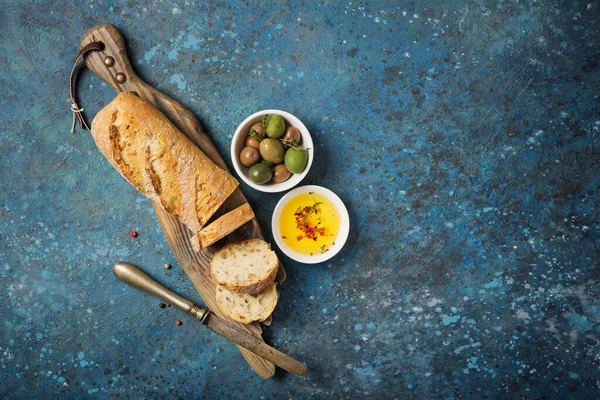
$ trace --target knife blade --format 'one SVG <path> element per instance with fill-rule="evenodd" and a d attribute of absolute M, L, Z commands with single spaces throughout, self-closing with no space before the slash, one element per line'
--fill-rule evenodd
<path fill-rule="evenodd" d="M 275 349 L 269 346 L 257 338 L 220 318 L 213 313 L 209 311 L 203 322 L 210 330 L 228 339 L 267 360 L 272 362 L 276 365 L 289 372 L 303 376 L 307 374 L 307 367 L 298 361 Z"/>
<path fill-rule="evenodd" d="M 157 297 L 194 316 L 211 330 L 218 334 L 289 372 L 305 376 L 308 370 L 306 366 L 289 356 L 269 346 L 254 336 L 220 318 L 209 310 L 203 309 L 197 306 L 190 301 L 172 292 L 157 282 L 132 264 L 120 261 L 113 266 L 113 271 L 119 280 Z"/>

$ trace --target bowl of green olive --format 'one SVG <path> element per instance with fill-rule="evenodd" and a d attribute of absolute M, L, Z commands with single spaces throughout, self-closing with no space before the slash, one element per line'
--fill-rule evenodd
<path fill-rule="evenodd" d="M 263 110 L 249 116 L 239 125 L 234 134 L 231 146 L 231 156 L 233 165 L 237 173 L 245 183 L 257 190 L 265 192 L 282 192 L 292 188 L 302 181 L 311 167 L 314 154 L 312 138 L 304 124 L 292 114 L 279 110 Z"/>

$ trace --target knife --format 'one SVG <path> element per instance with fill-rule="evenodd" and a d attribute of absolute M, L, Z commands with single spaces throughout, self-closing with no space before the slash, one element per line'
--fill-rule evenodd
<path fill-rule="evenodd" d="M 289 372 L 303 376 L 307 374 L 307 367 L 298 361 L 271 347 L 252 335 L 225 321 L 207 309 L 203 309 L 197 306 L 190 301 L 172 292 L 157 282 L 132 264 L 120 261 L 113 266 L 113 271 L 119 280 L 157 297 L 192 315 L 214 332 Z"/>

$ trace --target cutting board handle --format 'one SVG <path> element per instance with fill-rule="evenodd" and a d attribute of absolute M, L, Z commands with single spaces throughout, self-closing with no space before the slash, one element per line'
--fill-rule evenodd
<path fill-rule="evenodd" d="M 84 34 L 81 41 L 82 47 L 89 42 L 96 41 L 100 41 L 105 45 L 104 50 L 92 53 L 86 59 L 86 65 L 96 74 L 113 88 L 117 92 L 136 92 L 140 87 L 146 85 L 137 75 L 134 71 L 126 53 L 124 40 L 117 28 L 109 24 L 101 24 L 87 30 Z M 125 80 L 123 81 L 117 79 L 117 74 Z"/>

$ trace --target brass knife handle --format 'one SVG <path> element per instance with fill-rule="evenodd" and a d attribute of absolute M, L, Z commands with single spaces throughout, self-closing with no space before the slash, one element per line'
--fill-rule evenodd
<path fill-rule="evenodd" d="M 190 301 L 176 294 L 164 287 L 141 270 L 135 266 L 127 262 L 119 261 L 113 267 L 113 271 L 118 279 L 132 286 L 161 299 L 186 312 L 193 315 L 202 322 L 208 314 L 208 310 L 203 309 L 195 305 Z"/>

